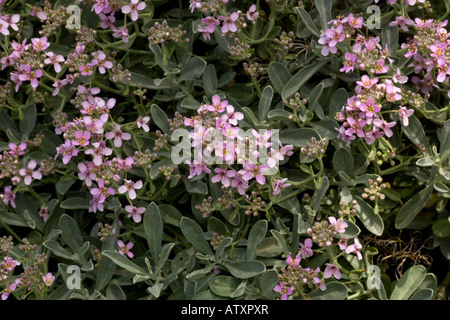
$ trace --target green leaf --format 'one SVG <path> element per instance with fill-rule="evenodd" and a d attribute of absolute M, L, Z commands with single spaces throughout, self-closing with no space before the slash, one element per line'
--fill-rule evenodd
<path fill-rule="evenodd" d="M 59 228 L 62 232 L 61 236 L 66 244 L 75 252 L 78 252 L 83 244 L 83 239 L 80 231 L 78 225 L 74 219 L 66 214 L 63 214 L 59 220 Z"/>
<path fill-rule="evenodd" d="M 284 65 L 279 62 L 272 62 L 269 64 L 268 71 L 268 75 L 271 83 L 277 92 L 281 94 L 282 91 L 284 87 L 291 78 L 292 77 L 291 75 Z"/>
<path fill-rule="evenodd" d="M 356 209 L 356 215 L 363 224 L 366 229 L 376 235 L 381 236 L 384 230 L 384 223 L 382 219 L 379 215 L 374 212 L 374 208 L 372 207 L 359 197 L 354 195 L 351 195 L 353 199 L 357 201 L 357 205 L 353 207 Z"/>
<path fill-rule="evenodd" d="M 253 260 L 251 261 L 242 261 L 230 263 L 225 264 L 225 266 L 232 275 L 237 278 L 242 279 L 246 279 L 251 278 L 259 274 L 263 273 L 266 269 L 264 263 L 259 261 Z"/>
<path fill-rule="evenodd" d="M 336 129 L 340 128 L 338 124 L 335 120 L 331 119 L 325 119 L 320 121 L 310 122 L 308 125 L 312 127 L 313 129 L 317 131 L 322 138 L 326 138 L 330 140 L 332 140 L 336 139 L 338 135 L 338 131 Z"/>
<path fill-rule="evenodd" d="M 279 135 L 280 140 L 283 145 L 292 145 L 299 148 L 306 147 L 306 144 L 311 142 L 311 138 L 314 137 L 318 140 L 322 139 L 319 134 L 316 130 L 309 128 L 299 128 L 297 129 L 286 129 L 281 131 Z"/>
<path fill-rule="evenodd" d="M 212 97 L 214 91 L 217 90 L 217 75 L 216 70 L 213 64 L 209 64 L 205 69 L 203 75 L 203 87 L 208 98 Z"/>
<path fill-rule="evenodd" d="M 271 103 L 273 98 L 273 88 L 270 86 L 266 86 L 263 90 L 261 96 L 258 106 L 258 118 L 259 122 L 263 122 L 263 121 L 267 120 L 268 113 L 271 107 Z"/>
<path fill-rule="evenodd" d="M 268 226 L 267 220 L 260 220 L 254 224 L 250 230 L 248 238 L 247 249 L 247 260 L 254 260 L 256 257 L 256 252 L 258 244 L 263 240 L 266 234 Z"/>
<path fill-rule="evenodd" d="M 126 296 L 124 292 L 121 287 L 117 284 L 116 283 L 112 283 L 107 287 L 106 292 L 106 299 L 109 300 L 126 300 Z"/>
<path fill-rule="evenodd" d="M 272 289 L 275 287 L 279 280 L 277 271 L 273 269 L 272 269 L 265 272 L 261 275 L 260 282 L 261 293 L 268 299 L 274 300 L 276 298 L 276 294 L 274 290 Z"/>
<path fill-rule="evenodd" d="M 329 109 L 328 109 L 330 117 L 334 117 L 336 113 L 341 111 L 342 107 L 346 104 L 348 98 L 348 94 L 345 88 L 340 88 L 335 91 L 331 97 L 329 105 Z"/>
<path fill-rule="evenodd" d="M 319 13 L 321 25 L 321 29 L 324 30 L 328 29 L 328 22 L 332 20 L 331 13 L 332 1 L 328 0 L 315 0 L 315 5 L 317 8 Z"/>
<path fill-rule="evenodd" d="M 162 204 L 158 206 L 160 212 L 161 218 L 162 219 L 164 223 L 166 223 L 179 227 L 181 219 L 183 216 L 179 211 L 178 209 L 171 205 L 167 204 Z"/>
<path fill-rule="evenodd" d="M 353 170 L 354 163 L 354 159 L 351 153 L 345 148 L 341 148 L 336 151 L 333 156 L 332 163 L 333 163 L 333 167 L 338 174 L 341 171 L 346 173 L 347 174 L 351 174 Z"/>
<path fill-rule="evenodd" d="M 214 255 L 214 254 L 209 244 L 206 240 L 203 230 L 198 223 L 191 219 L 187 217 L 183 217 L 180 224 L 181 230 L 183 234 L 186 238 L 195 248 L 201 252 L 206 255 Z"/>
<path fill-rule="evenodd" d="M 405 272 L 401 278 L 397 283 L 394 288 L 390 297 L 391 300 L 406 300 L 411 297 L 416 290 L 424 279 L 426 274 L 426 268 L 420 265 L 412 267 Z"/>
<path fill-rule="evenodd" d="M 150 274 L 143 269 L 131 261 L 124 255 L 118 252 L 110 250 L 104 250 L 106 251 L 102 251 L 102 255 L 107 257 L 110 259 L 117 265 L 134 274 L 136 274 L 144 276 L 148 276 Z"/>
<path fill-rule="evenodd" d="M 322 183 L 320 189 L 316 189 L 314 192 L 313 199 L 313 210 L 317 212 L 319 209 L 321 202 L 321 201 L 325 194 L 330 184 L 329 181 L 328 177 L 324 176 L 323 178 L 322 176 Z"/>
<path fill-rule="evenodd" d="M 64 195 L 76 181 L 75 179 L 74 179 L 70 176 L 63 176 L 58 181 L 55 186 L 56 190 L 59 194 Z"/>
<path fill-rule="evenodd" d="M 1 221 L 2 221 L 8 225 L 24 227 L 28 227 L 27 221 L 22 217 L 15 213 L 12 213 L 4 209 L 0 209 L 0 215 Z"/>
<path fill-rule="evenodd" d="M 0 129 L 7 133 L 8 129 L 14 137 L 15 139 L 19 140 L 20 136 L 19 130 L 18 130 L 16 126 L 12 120 L 9 115 L 2 110 L 1 112 L 0 110 Z"/>
<path fill-rule="evenodd" d="M 80 209 L 81 210 L 85 210 L 89 209 L 90 203 L 89 199 L 78 197 L 72 197 L 74 198 L 69 198 L 65 200 L 61 203 L 60 207 L 64 209 L 76 210 Z"/>
<path fill-rule="evenodd" d="M 447 120 L 443 127 L 437 129 L 437 136 L 439 140 L 440 144 L 440 149 L 439 149 L 441 154 L 444 154 L 444 152 L 450 149 L 450 120 Z"/>
<path fill-rule="evenodd" d="M 432 226 L 432 230 L 435 236 L 442 238 L 449 237 L 450 235 L 450 222 L 448 218 L 443 218 L 445 219 L 440 219 L 434 222 Z"/>
<path fill-rule="evenodd" d="M 392 27 L 389 26 L 389 23 L 386 24 L 382 25 L 381 30 L 381 35 L 382 47 L 385 48 L 387 44 L 387 46 L 389 53 L 390 56 L 396 56 L 398 43 L 399 35 L 399 30 L 396 26 Z"/>
<path fill-rule="evenodd" d="M 170 127 L 167 115 L 158 105 L 154 104 L 151 107 L 151 115 L 152 119 L 157 126 L 165 133 L 169 134 L 170 132 Z"/>
<path fill-rule="evenodd" d="M 326 284 L 326 290 L 322 291 L 321 289 L 317 289 L 308 294 L 308 295 L 311 299 L 312 300 L 345 300 L 347 296 L 347 288 L 344 284 L 334 281 Z"/>
<path fill-rule="evenodd" d="M 233 277 L 229 276 L 220 275 L 216 277 L 210 282 L 209 287 L 213 293 L 217 294 L 218 296 L 225 297 L 231 297 L 231 296 L 238 288 L 241 282 L 237 279 Z"/>
<path fill-rule="evenodd" d="M 296 7 L 296 9 L 305 25 L 311 32 L 313 34 L 317 37 L 320 37 L 320 32 L 319 30 L 312 20 L 312 19 L 308 12 L 302 8 L 300 7 Z M 326 30 L 326 29 L 327 28 L 323 29 Z"/>
<path fill-rule="evenodd" d="M 19 126 L 21 133 L 27 137 L 29 137 L 34 128 L 36 124 L 37 112 L 35 103 L 30 105 L 23 109 L 24 116 L 23 118 L 20 122 Z"/>
<path fill-rule="evenodd" d="M 419 120 L 413 115 L 413 116 L 409 117 L 409 122 L 408 126 L 404 126 L 402 121 L 400 122 L 402 127 L 402 130 L 407 137 L 412 142 L 416 145 L 420 144 L 424 146 L 425 146 L 426 152 L 430 155 L 432 154 L 430 145 L 429 144 L 427 137 L 421 124 Z"/>
<path fill-rule="evenodd" d="M 186 189 L 186 192 L 193 194 L 199 194 L 204 195 L 208 194 L 208 187 L 203 181 L 199 180 L 197 180 L 193 181 L 184 177 L 183 176 L 183 181 L 185 185 Z"/>
<path fill-rule="evenodd" d="M 161 252 L 162 237 L 163 231 L 163 225 L 158 207 L 153 201 L 147 208 L 143 218 L 143 222 L 146 239 L 148 244 L 151 255 L 156 266 L 159 260 L 159 256 Z"/>
<path fill-rule="evenodd" d="M 186 81 L 194 80 L 200 77 L 203 73 L 205 69 L 207 62 L 199 57 L 191 57 L 193 58 L 189 59 L 183 68 L 181 72 L 180 76 L 178 80 L 181 81 Z"/>
<path fill-rule="evenodd" d="M 48 240 L 43 243 L 43 244 L 45 247 L 52 251 L 52 253 L 59 257 L 61 257 L 67 259 L 72 260 L 72 258 L 73 254 L 69 251 L 61 246 L 58 241 L 52 240 Z"/>
<path fill-rule="evenodd" d="M 395 219 L 395 227 L 398 229 L 402 229 L 407 227 L 418 213 L 422 210 L 426 203 L 429 199 L 433 191 L 433 184 L 430 184 L 405 203 L 403 207 L 400 210 L 398 214 Z"/>
<path fill-rule="evenodd" d="M 281 95 L 283 99 L 288 99 L 292 96 L 308 81 L 317 73 L 319 69 L 323 67 L 326 63 L 325 61 L 321 61 L 303 68 L 294 75 L 288 82 L 283 89 Z"/>
<path fill-rule="evenodd" d="M 434 295 L 434 291 L 431 289 L 423 289 L 414 293 L 409 299 L 410 300 L 432 300 L 432 298 Z"/>
<path fill-rule="evenodd" d="M 99 291 L 100 291 L 110 283 L 112 278 L 113 278 L 115 270 L 116 270 L 117 266 L 111 259 L 107 257 L 103 257 L 99 266 L 96 270 L 95 285 L 95 289 Z"/>

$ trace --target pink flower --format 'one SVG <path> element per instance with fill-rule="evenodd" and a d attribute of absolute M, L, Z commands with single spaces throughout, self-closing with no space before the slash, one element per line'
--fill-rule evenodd
<path fill-rule="evenodd" d="M 354 70 L 355 65 L 357 60 L 357 55 L 353 53 L 347 52 L 345 54 L 345 59 L 344 65 L 340 70 L 340 72 L 345 72 L 347 73 Z"/>
<path fill-rule="evenodd" d="M 122 132 L 120 126 L 116 124 L 115 126 L 115 130 L 111 132 L 108 132 L 105 134 L 105 138 L 108 139 L 113 139 L 114 137 L 114 145 L 117 147 L 121 147 L 122 145 L 122 140 L 130 140 L 131 138 L 131 134 Z"/>
<path fill-rule="evenodd" d="M 353 135 L 355 132 L 359 138 L 364 137 L 364 132 L 362 129 L 366 124 L 367 122 L 364 120 L 359 119 L 357 122 L 353 117 L 349 117 L 348 116 L 347 121 L 350 126 L 351 127 L 344 132 L 348 135 Z"/>
<path fill-rule="evenodd" d="M 9 154 L 16 155 L 21 155 L 25 154 L 25 151 L 27 147 L 27 145 L 25 142 L 21 142 L 18 146 L 14 143 L 10 142 L 8 145 L 10 149 Z"/>
<path fill-rule="evenodd" d="M 372 86 L 378 82 L 378 78 L 370 79 L 369 76 L 365 75 L 363 75 L 361 79 L 361 81 L 356 81 L 356 83 L 362 87 L 366 88 L 367 89 L 371 88 Z"/>
<path fill-rule="evenodd" d="M 300 249 L 299 253 L 303 259 L 304 258 L 309 257 L 313 255 L 313 253 L 312 249 L 313 243 L 311 239 L 310 238 L 306 238 L 308 239 L 305 239 L 304 243 L 300 243 Z"/>
<path fill-rule="evenodd" d="M 32 179 L 36 179 L 38 180 L 42 179 L 42 175 L 40 171 L 38 170 L 34 171 L 35 167 L 36 169 L 37 164 L 35 160 L 30 160 L 27 165 L 27 168 L 23 168 L 19 170 L 19 175 L 24 176 L 24 182 L 26 185 L 30 185 L 32 181 Z"/>
<path fill-rule="evenodd" d="M 385 120 L 380 119 L 376 119 L 373 121 L 375 126 L 383 130 L 387 137 L 392 137 L 393 133 L 391 129 L 391 127 L 395 126 L 396 122 L 394 121 L 389 123 Z"/>
<path fill-rule="evenodd" d="M 301 259 L 300 255 L 297 255 L 296 258 L 292 258 L 292 256 L 290 255 L 288 255 L 286 261 L 286 263 L 290 266 L 299 266 Z"/>
<path fill-rule="evenodd" d="M 41 69 L 33 70 L 32 71 L 31 66 L 27 65 L 24 65 L 21 69 L 21 72 L 18 77 L 20 81 L 30 81 L 31 85 L 33 88 L 37 88 L 39 84 L 38 78 L 42 77 L 43 73 Z"/>
<path fill-rule="evenodd" d="M 372 122 L 372 118 L 378 116 L 377 113 L 380 112 L 381 108 L 379 105 L 375 104 L 375 103 L 372 98 L 368 98 L 366 101 L 366 103 L 362 103 L 360 106 L 360 110 L 365 113 L 366 118 L 367 120 L 367 124 L 371 124 Z"/>
<path fill-rule="evenodd" d="M 205 30 L 202 32 L 208 32 L 206 33 L 210 34 L 214 33 L 215 29 L 216 26 L 220 24 L 220 21 L 211 16 L 203 18 L 202 19 L 202 23 L 206 24 L 207 25 L 203 28 L 201 29 Z"/>
<path fill-rule="evenodd" d="M 347 246 L 347 239 L 344 237 L 343 237 L 339 240 L 338 245 L 341 250 L 345 250 Z"/>
<path fill-rule="evenodd" d="M 5 256 L 3 260 L 3 267 L 8 271 L 13 271 L 16 266 L 21 265 L 21 263 L 17 261 L 10 257 Z"/>
<path fill-rule="evenodd" d="M 397 25 L 401 27 L 403 31 L 408 32 L 409 30 L 407 26 L 410 25 L 408 26 L 414 25 L 414 22 L 412 20 L 408 19 L 404 16 L 397 16 L 395 21 L 392 22 L 388 25 L 392 27 Z"/>
<path fill-rule="evenodd" d="M 273 186 L 273 193 L 271 194 L 275 195 L 279 194 L 281 191 L 281 190 L 290 186 L 292 185 L 284 182 L 288 179 L 286 178 L 279 180 L 274 180 L 273 183 L 272 188 Z"/>
<path fill-rule="evenodd" d="M 59 155 L 63 155 L 63 156 L 62 160 L 63 164 L 67 164 L 71 159 L 73 157 L 78 155 L 79 151 L 77 150 L 69 139 L 66 139 L 64 144 L 58 147 L 57 148 L 57 156 Z"/>
<path fill-rule="evenodd" d="M 222 113 L 226 108 L 228 104 L 228 102 L 227 100 L 221 101 L 219 95 L 214 95 L 212 98 L 212 105 L 208 105 L 206 106 L 207 110 L 214 112 Z"/>
<path fill-rule="evenodd" d="M 97 111 L 101 113 L 100 120 L 104 122 L 102 123 L 106 123 L 108 119 L 109 115 L 109 110 L 110 110 L 114 107 L 116 103 L 116 99 L 114 98 L 110 98 L 106 103 L 105 105 L 105 101 L 103 99 L 99 99 L 97 102 Z"/>
<path fill-rule="evenodd" d="M 360 251 L 362 248 L 362 246 L 357 238 L 354 238 L 354 243 L 351 245 L 347 246 L 347 249 L 346 247 L 345 252 L 348 254 L 352 253 L 356 253 L 358 260 L 360 260 L 362 259 L 362 255 Z"/>
<path fill-rule="evenodd" d="M 227 17 L 221 16 L 221 15 L 217 17 L 221 20 L 224 21 L 221 28 L 221 32 L 225 34 L 229 32 L 236 32 L 237 30 L 237 26 L 235 23 L 236 19 L 237 21 L 239 17 L 239 13 L 238 12 L 234 12 L 232 13 L 227 15 Z"/>
<path fill-rule="evenodd" d="M 96 2 L 92 8 L 92 11 L 95 11 L 96 14 L 98 14 L 105 10 L 107 10 L 109 6 L 108 0 L 96 0 Z"/>
<path fill-rule="evenodd" d="M 237 121 L 245 119 L 243 113 L 239 112 L 235 112 L 234 107 L 231 105 L 227 105 L 226 110 L 226 114 L 224 114 L 220 117 L 223 119 L 227 121 L 231 124 L 236 126 L 237 125 Z"/>
<path fill-rule="evenodd" d="M 397 68 L 396 72 L 393 76 L 392 78 L 394 83 L 399 83 L 403 84 L 407 82 L 408 81 L 408 77 L 402 75 L 400 70 L 401 69 Z"/>
<path fill-rule="evenodd" d="M 135 199 L 137 195 L 135 190 L 137 189 L 141 189 L 143 185 L 142 181 L 140 180 L 136 182 L 134 182 L 131 180 L 124 179 L 124 184 L 118 188 L 118 192 L 122 194 L 126 193 L 127 192 L 130 199 Z"/>
<path fill-rule="evenodd" d="M 55 279 L 55 276 L 52 275 L 52 273 L 47 273 L 46 275 L 42 277 L 42 279 L 45 285 L 48 286 L 48 287 L 52 285 Z"/>
<path fill-rule="evenodd" d="M 127 205 L 126 207 L 125 205 L 125 210 L 130 214 L 126 215 L 133 218 L 134 222 L 138 223 L 142 221 L 142 217 L 141 215 L 147 210 L 143 207 L 138 207 L 140 208 L 131 205 Z"/>
<path fill-rule="evenodd" d="M 113 195 L 115 194 L 115 190 L 114 189 L 109 187 L 105 187 L 105 181 L 102 179 L 97 179 L 97 182 L 96 180 L 98 187 L 96 188 L 92 188 L 90 191 L 91 195 L 98 197 L 98 201 L 99 203 L 103 203 L 106 199 L 107 195 Z"/>
<path fill-rule="evenodd" d="M 79 131 L 76 131 L 74 134 L 75 140 L 72 141 L 72 145 L 77 146 L 87 146 L 91 137 L 91 133 L 88 131 L 83 132 Z"/>
<path fill-rule="evenodd" d="M 49 41 L 48 43 L 47 41 L 47 37 L 43 36 L 45 37 L 37 38 L 32 38 L 31 40 L 33 48 L 37 51 L 42 51 L 47 49 L 50 45 Z"/>
<path fill-rule="evenodd" d="M 11 203 L 11 207 L 16 208 L 15 199 L 16 195 L 15 194 L 13 190 L 12 192 L 11 186 L 5 186 L 3 194 L 3 202 L 6 206 Z"/>
<path fill-rule="evenodd" d="M 116 19 L 115 18 L 113 12 L 112 14 L 108 16 L 101 12 L 98 15 L 101 21 L 100 23 L 100 27 L 103 29 L 106 29 L 111 28 L 109 29 L 114 29 L 114 23 Z"/>
<path fill-rule="evenodd" d="M 89 149 L 85 151 L 85 154 L 89 154 L 93 155 L 93 161 L 95 165 L 99 166 L 102 164 L 103 158 L 102 156 L 105 155 L 107 156 L 112 154 L 112 149 L 106 147 L 106 143 L 103 141 L 98 141 L 100 142 L 96 142 L 92 143 L 93 148 Z"/>
<path fill-rule="evenodd" d="M 133 242 L 129 242 L 125 245 L 123 241 L 122 240 L 118 240 L 117 245 L 118 243 L 119 251 L 122 255 L 126 255 L 130 258 L 133 258 L 134 256 L 134 255 L 130 250 L 133 248 L 134 244 Z"/>
<path fill-rule="evenodd" d="M 398 114 L 399 116 L 402 120 L 404 126 L 408 126 L 409 124 L 409 120 L 408 118 L 413 115 L 414 111 L 413 109 L 405 109 L 407 108 L 403 106 L 399 106 Z"/>
<path fill-rule="evenodd" d="M 20 282 L 20 280 L 19 278 L 15 280 L 16 281 L 12 283 L 8 286 L 9 287 L 4 289 L 1 296 L 2 300 L 6 300 L 9 296 L 11 292 L 15 290 Z"/>
<path fill-rule="evenodd" d="M 244 195 L 246 191 L 246 190 L 249 186 L 246 180 L 242 178 L 243 173 L 241 172 L 242 170 L 236 173 L 236 174 L 233 178 L 231 184 L 232 187 L 237 189 L 237 190 L 240 195 Z"/>
<path fill-rule="evenodd" d="M 261 165 L 258 166 L 254 164 L 247 160 L 244 164 L 243 166 L 243 170 L 239 170 L 244 174 L 242 174 L 242 178 L 247 181 L 252 180 L 250 179 L 255 178 L 257 182 L 261 185 L 264 185 L 266 180 L 264 174 L 263 176 L 263 172 L 269 168 L 269 166 L 265 164 Z"/>
<path fill-rule="evenodd" d="M 93 68 L 94 66 L 90 63 L 85 64 L 87 65 L 81 65 L 79 68 L 79 70 L 83 76 L 88 76 L 93 74 Z"/>
<path fill-rule="evenodd" d="M 139 11 L 143 10 L 146 6 L 145 2 L 140 2 L 139 4 L 139 0 L 131 0 L 131 4 L 122 6 L 121 11 L 125 14 L 131 13 L 131 17 L 132 21 L 134 21 L 138 20 L 139 14 L 138 10 Z"/>
<path fill-rule="evenodd" d="M 234 177 L 236 173 L 236 171 L 234 170 L 230 170 L 218 168 L 215 168 L 214 171 L 218 174 L 214 175 L 211 179 L 211 182 L 216 183 L 220 181 L 224 187 L 229 187 L 231 184 L 230 178 Z"/>
<path fill-rule="evenodd" d="M 129 34 L 128 30 L 125 26 L 118 29 L 113 29 L 113 37 L 117 38 L 121 38 L 124 43 L 128 43 L 129 39 Z"/>
<path fill-rule="evenodd" d="M 279 284 L 276 285 L 273 290 L 276 292 L 281 293 L 281 300 L 287 300 L 287 296 L 290 295 L 292 295 L 293 292 L 291 287 L 288 287 L 283 284 L 284 283 L 280 281 Z"/>
<path fill-rule="evenodd" d="M 138 128 L 142 128 L 145 132 L 149 132 L 150 129 L 148 125 L 146 124 L 149 122 L 150 118 L 149 116 L 143 116 L 145 117 L 139 116 L 136 122 Z"/>
<path fill-rule="evenodd" d="M 385 60 L 381 59 L 379 59 L 376 64 L 375 69 L 375 73 L 380 74 L 381 74 L 385 73 L 389 71 L 389 67 L 385 65 Z"/>
<path fill-rule="evenodd" d="M 256 11 L 256 4 L 252 4 L 249 9 L 246 13 L 246 15 L 247 19 L 251 21 L 253 23 L 255 23 L 255 20 L 259 17 L 259 13 L 260 12 Z"/>
<path fill-rule="evenodd" d="M 351 27 L 356 29 L 357 28 L 361 28 L 363 25 L 364 18 L 362 17 L 355 17 L 351 12 L 348 17 L 347 22 L 349 25 Z"/>
<path fill-rule="evenodd" d="M 94 59 L 90 62 L 94 65 L 97 65 L 100 73 L 101 74 L 107 73 L 105 68 L 110 69 L 113 67 L 113 63 L 110 61 L 106 60 L 106 54 L 102 51 L 98 51 L 94 53 L 93 52 Z"/>
<path fill-rule="evenodd" d="M 329 216 L 328 219 L 331 225 L 332 226 L 333 226 L 336 232 L 340 233 L 344 233 L 346 228 L 348 227 L 348 225 L 342 218 L 336 219 L 335 217 L 331 216 Z"/>
<path fill-rule="evenodd" d="M 65 61 L 64 57 L 61 55 L 56 55 L 52 52 L 47 52 L 45 53 L 48 58 L 47 57 L 44 61 L 44 63 L 48 64 L 52 64 L 56 73 L 58 73 L 61 71 L 61 67 L 59 63 Z"/>
<path fill-rule="evenodd" d="M 332 264 L 326 263 L 326 267 L 323 273 L 324 278 L 328 279 L 329 278 L 332 276 L 334 276 L 334 278 L 339 280 L 341 278 L 341 274 L 339 270 L 339 267 L 334 264 Z"/>
<path fill-rule="evenodd" d="M 211 171 L 203 160 L 201 161 L 194 159 L 195 160 L 191 163 L 190 161 L 186 161 L 186 164 L 188 164 L 190 172 L 188 179 L 190 179 L 193 177 L 197 175 L 201 175 L 203 172 L 210 173 L 211 173 Z"/>
<path fill-rule="evenodd" d="M 94 164 L 91 162 L 89 162 L 87 167 L 84 163 L 79 163 L 77 167 L 80 171 L 77 176 L 81 179 L 79 180 L 84 180 L 87 186 L 89 187 L 92 185 L 92 181 L 95 181 L 97 177 L 95 170 Z"/>

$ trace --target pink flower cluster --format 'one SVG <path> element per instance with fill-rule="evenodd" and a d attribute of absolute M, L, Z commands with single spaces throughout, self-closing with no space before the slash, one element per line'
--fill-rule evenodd
<path fill-rule="evenodd" d="M 448 83 L 450 74 L 450 43 L 449 39 L 450 35 L 445 28 L 448 22 L 447 20 L 441 22 L 430 19 L 426 20 L 418 18 L 408 23 L 413 26 L 421 32 L 413 38 L 409 38 L 407 42 L 402 44 L 401 48 L 406 50 L 405 57 L 413 57 L 413 61 L 410 66 L 414 66 L 414 72 L 417 76 L 413 76 L 411 80 L 415 85 L 417 90 L 425 94 L 430 93 L 435 88 L 439 88 L 438 83 Z M 419 75 L 424 75 L 420 78 Z"/>
<path fill-rule="evenodd" d="M 137 21 L 139 17 L 139 11 L 146 9 L 146 4 L 144 1 L 140 2 L 137 0 L 132 0 L 128 3 L 123 5 L 118 3 L 118 1 L 114 0 L 95 0 L 91 10 L 97 14 L 101 20 L 100 27 L 104 29 L 112 29 L 114 38 L 121 38 L 124 43 L 127 43 L 129 40 L 129 32 L 125 24 L 122 28 L 116 28 L 114 24 L 116 20 L 116 13 L 120 11 L 127 16 L 130 15 L 132 21 Z"/>
<path fill-rule="evenodd" d="M 351 37 L 355 33 L 355 29 L 360 29 L 363 25 L 363 18 L 354 16 L 353 14 L 349 14 L 349 16 L 342 18 L 333 20 L 328 23 L 332 24 L 331 28 L 327 29 L 319 38 L 318 43 L 322 45 L 321 51 L 322 55 L 327 56 L 330 52 L 335 55 L 337 52 L 337 45 L 342 42 Z"/>
<path fill-rule="evenodd" d="M 390 72 L 389 64 L 393 62 L 389 57 L 389 52 L 387 48 L 382 49 L 379 37 L 366 37 L 357 32 L 351 51 L 345 53 L 345 60 L 340 72 L 348 73 L 357 70 L 368 72 L 356 82 L 355 95 L 349 98 L 335 118 L 343 123 L 338 130 L 338 137 L 349 143 L 357 137 L 363 138 L 367 144 L 372 144 L 375 140 L 384 136 L 391 137 L 393 133 L 391 128 L 395 125 L 395 121 L 387 122 L 381 114 L 384 103 L 400 103 L 404 95 L 401 88 L 396 85 L 398 83 L 403 84 L 409 79 L 397 69 L 391 80 L 387 79 L 380 80 L 376 75 L 384 75 Z M 321 36 L 322 50 L 322 55 L 328 55 L 329 51 L 336 54 L 337 50 L 336 44 L 347 39 L 351 39 L 356 30 L 362 27 L 363 23 L 361 18 L 355 18 L 351 13 L 349 16 L 333 20 L 333 27 L 329 29 Z M 409 124 L 408 117 L 412 116 L 413 110 L 400 105 L 398 111 L 398 115 L 405 126 Z M 405 24 L 410 23 L 405 20 Z"/>
<path fill-rule="evenodd" d="M 78 163 L 78 177 L 89 187 L 92 198 L 90 210 L 94 212 L 104 210 L 103 204 L 108 196 L 118 193 L 127 195 L 132 200 L 137 197 L 136 191 L 143 187 L 142 181 L 135 182 L 129 179 L 122 178 L 121 173 L 129 171 L 133 167 L 134 157 L 129 157 L 122 159 L 117 156 L 112 159 L 107 158 L 113 154 L 113 149 L 108 146 L 105 140 L 110 140 L 114 147 L 121 148 L 123 141 L 131 140 L 131 134 L 123 131 L 122 127 L 118 124 L 112 124 L 108 123 L 109 115 L 109 110 L 115 106 L 116 101 L 113 97 L 106 101 L 96 95 L 100 93 L 99 89 L 94 87 L 89 89 L 80 85 L 78 89 L 78 97 L 83 97 L 79 105 L 83 116 L 67 122 L 62 126 L 57 127 L 55 131 L 59 134 L 63 134 L 65 138 L 64 144 L 58 146 L 56 157 L 61 156 L 63 164 L 68 164 L 72 158 L 82 154 L 91 157 L 91 161 Z M 142 213 L 140 208 L 136 210 L 127 210 L 136 222 L 140 222 L 138 214 Z M 110 131 L 106 128 L 115 127 Z M 120 181 L 124 182 L 119 186 Z"/>
<path fill-rule="evenodd" d="M 281 147 L 278 151 L 272 148 L 271 135 L 271 130 L 266 130 L 262 133 L 255 130 L 251 130 L 252 137 L 246 137 L 242 135 L 242 129 L 238 126 L 238 121 L 243 119 L 244 115 L 240 112 L 236 112 L 233 106 L 228 104 L 228 100 L 223 100 L 217 95 L 213 95 L 211 104 L 203 104 L 197 111 L 198 115 L 184 120 L 185 126 L 194 128 L 190 133 L 191 143 L 195 153 L 193 161 L 186 161 L 190 169 L 189 179 L 204 172 L 208 174 L 212 173 L 206 161 L 205 156 L 215 154 L 211 157 L 216 164 L 222 165 L 214 169 L 215 175 L 210 179 L 214 183 L 221 182 L 223 186 L 235 188 L 241 195 L 245 194 L 251 180 L 255 179 L 258 184 L 262 185 L 266 184 L 265 171 L 275 166 L 278 161 L 284 160 L 285 156 L 292 156 L 293 145 L 283 146 L 279 143 Z M 269 149 L 267 163 L 259 163 L 253 159 L 257 160 L 263 148 Z M 279 180 L 273 193 L 278 193 L 283 188 L 290 185 Z M 242 169 L 236 170 L 230 166 L 236 163 L 242 163 Z"/>

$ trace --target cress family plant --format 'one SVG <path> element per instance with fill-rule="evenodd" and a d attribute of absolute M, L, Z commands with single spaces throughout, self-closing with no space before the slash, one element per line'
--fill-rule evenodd
<path fill-rule="evenodd" d="M 42 1 L 0 0 L 1 81 L 0 86 L 0 144 L 1 240 L 0 286 L 2 299 L 446 299 L 449 295 L 450 223 L 447 201 L 450 196 L 450 44 L 447 21 L 450 10 L 449 0 L 343 0 L 267 1 L 211 0 L 172 1 L 72 0 Z"/>

